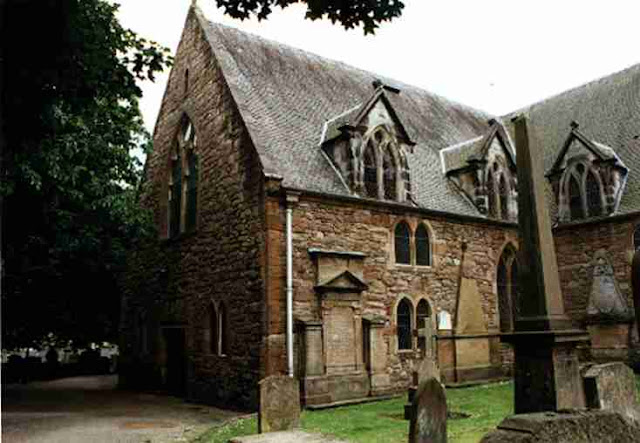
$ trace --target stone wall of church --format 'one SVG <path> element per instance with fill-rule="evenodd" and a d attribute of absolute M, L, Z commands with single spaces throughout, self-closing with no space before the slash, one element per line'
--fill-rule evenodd
<path fill-rule="evenodd" d="M 383 333 L 388 351 L 387 373 L 395 390 L 404 389 L 410 381 L 410 376 L 418 354 L 414 337 L 414 351 L 397 351 L 395 309 L 401 297 L 413 299 L 415 308 L 420 298 L 426 298 L 432 309 L 432 325 L 436 330 L 435 314 L 446 309 L 455 320 L 458 284 L 462 269 L 465 277 L 475 280 L 481 297 L 482 311 L 490 334 L 498 332 L 499 324 L 496 291 L 496 266 L 503 248 L 509 242 L 516 243 L 517 235 L 515 229 L 488 223 L 478 223 L 429 215 L 416 210 L 386 205 L 352 201 L 347 202 L 303 195 L 293 211 L 294 277 L 295 317 L 306 322 L 321 319 L 319 294 L 314 288 L 317 279 L 314 261 L 309 252 L 310 248 L 339 251 L 350 251 L 364 253 L 364 280 L 369 286 L 362 294 L 362 316 L 382 316 L 386 321 Z M 395 225 L 402 220 L 407 221 L 414 233 L 418 223 L 425 223 L 429 229 L 433 255 L 431 266 L 397 265 L 394 260 L 393 245 Z M 500 368 L 502 356 L 499 343 L 496 336 L 491 342 L 491 364 Z M 462 243 L 467 243 L 467 249 L 463 260 Z M 504 352 L 506 359 L 510 353 Z"/>
<path fill-rule="evenodd" d="M 209 403 L 250 408 L 257 406 L 257 390 L 260 377 L 261 346 L 263 329 L 263 293 L 264 209 L 262 175 L 257 156 L 228 89 L 192 11 L 188 19 L 171 73 L 154 134 L 154 151 L 148 158 L 143 204 L 152 210 L 159 237 L 132 254 L 126 278 L 122 320 L 123 344 L 123 383 L 138 388 L 144 383 L 156 386 L 167 383 L 168 372 L 176 371 L 176 358 L 184 363 L 185 394 L 188 398 Z M 196 230 L 167 240 L 167 201 L 171 150 L 184 112 L 191 118 L 196 132 L 199 169 L 197 223 Z M 208 340 L 211 303 L 225 303 L 228 323 L 223 331 L 228 345 L 227 355 L 213 355 Z M 167 337 L 177 330 L 184 334 L 184 356 L 172 355 Z"/>

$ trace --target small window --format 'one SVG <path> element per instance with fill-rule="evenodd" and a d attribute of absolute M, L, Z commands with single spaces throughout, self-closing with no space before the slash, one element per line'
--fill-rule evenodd
<path fill-rule="evenodd" d="M 219 311 L 219 323 L 220 327 L 219 336 L 219 341 L 220 355 L 228 355 L 228 349 L 228 315 L 226 307 L 224 304 L 220 304 Z"/>
<path fill-rule="evenodd" d="M 220 328 L 219 315 L 218 311 L 212 303 L 209 309 L 209 350 L 211 354 L 219 355 L 220 351 Z"/>
<path fill-rule="evenodd" d="M 494 182 L 493 173 L 489 172 L 487 177 L 486 190 L 488 199 L 487 204 L 488 202 L 488 213 L 489 217 L 493 218 L 497 218 L 498 215 L 497 210 L 497 202 Z"/>
<path fill-rule="evenodd" d="M 410 230 L 408 225 L 404 222 L 401 222 L 396 225 L 395 232 L 395 262 L 399 264 L 410 264 Z"/>
<path fill-rule="evenodd" d="M 182 172 L 180 154 L 180 150 L 176 148 L 177 154 L 171 161 L 171 177 L 169 201 L 170 201 L 169 208 L 170 213 L 169 222 L 169 233 L 170 237 L 174 237 L 180 234 L 180 224 L 182 200 Z"/>
<path fill-rule="evenodd" d="M 431 265 L 430 243 L 427 228 L 422 224 L 420 224 L 417 229 L 415 234 L 416 254 L 416 264 L 420 266 L 427 266 Z"/>
<path fill-rule="evenodd" d="M 638 225 L 635 230 L 634 233 L 634 249 L 636 250 L 640 249 L 640 225 Z"/>
<path fill-rule="evenodd" d="M 571 175 L 569 179 L 569 202 L 571 218 L 573 220 L 581 219 L 584 218 L 584 214 L 580 189 L 578 182 L 575 176 Z"/>
<path fill-rule="evenodd" d="M 396 168 L 391 151 L 389 145 L 387 145 L 384 150 L 383 161 L 383 175 L 384 197 L 387 200 L 397 200 L 396 183 Z"/>
<path fill-rule="evenodd" d="M 189 91 L 189 70 L 187 69 L 185 70 L 184 81 L 184 94 L 187 95 Z"/>
<path fill-rule="evenodd" d="M 196 154 L 191 150 L 188 155 L 188 166 L 187 189 L 186 212 L 185 229 L 188 231 L 192 231 L 196 226 L 197 204 L 197 183 L 198 179 L 197 158 Z"/>
<path fill-rule="evenodd" d="M 378 196 L 377 174 L 376 159 L 375 161 L 374 147 L 370 141 L 367 145 L 364 156 L 364 181 L 366 196 L 372 198 L 377 198 Z"/>
<path fill-rule="evenodd" d="M 504 220 L 509 220 L 509 194 L 504 174 L 501 174 L 499 184 L 500 201 L 501 219 Z"/>
<path fill-rule="evenodd" d="M 593 172 L 589 171 L 587 175 L 586 184 L 587 201 L 587 205 L 590 217 L 602 215 L 602 205 L 600 189 L 598 182 Z"/>
<path fill-rule="evenodd" d="M 411 323 L 412 315 L 412 307 L 410 302 L 405 298 L 403 298 L 398 305 L 397 310 L 397 328 L 398 350 L 408 350 L 412 349 L 412 340 L 411 333 L 412 327 Z"/>

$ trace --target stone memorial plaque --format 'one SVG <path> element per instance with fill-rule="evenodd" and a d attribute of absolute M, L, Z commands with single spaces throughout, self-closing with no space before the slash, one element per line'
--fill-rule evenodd
<path fill-rule="evenodd" d="M 356 357 L 355 334 L 353 311 L 352 307 L 334 306 L 328 312 L 327 319 L 325 323 L 327 330 L 327 373 L 336 373 L 351 372 L 356 369 Z"/>
<path fill-rule="evenodd" d="M 277 375 L 264 378 L 260 382 L 260 402 L 258 426 L 260 433 L 289 430 L 299 427 L 300 413 L 300 403 L 299 384 L 297 379 L 292 377 Z"/>
<path fill-rule="evenodd" d="M 409 443 L 445 443 L 447 440 L 447 409 L 446 398 L 444 388 L 435 378 L 430 378 L 420 384 L 412 403 L 414 409 L 414 413 L 411 419 L 409 434 Z"/>

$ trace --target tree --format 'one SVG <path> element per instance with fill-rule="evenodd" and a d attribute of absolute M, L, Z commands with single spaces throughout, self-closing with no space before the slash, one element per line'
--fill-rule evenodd
<path fill-rule="evenodd" d="M 244 19 L 255 15 L 259 20 L 266 19 L 272 11 L 273 6 L 279 6 L 284 8 L 292 4 L 301 2 L 307 5 L 306 17 L 312 20 L 320 19 L 326 15 L 333 23 L 340 22 L 347 30 L 362 24 L 365 34 L 373 33 L 380 23 L 391 20 L 401 15 L 404 5 L 402 1 L 395 0 L 271 0 L 216 0 L 218 7 L 224 8 L 226 14 L 234 18 Z"/>
<path fill-rule="evenodd" d="M 119 308 L 117 277 L 125 262 L 125 252 L 135 241 L 152 232 L 148 214 L 139 209 L 136 192 L 141 176 L 140 162 L 130 153 L 137 148 L 150 148 L 149 136 L 144 128 L 138 105 L 141 92 L 137 82 L 151 78 L 172 62 L 167 49 L 144 39 L 119 24 L 116 18 L 117 6 L 102 0 L 23 0 L 6 2 L 2 16 L 2 113 L 1 117 L 2 171 L 0 190 L 2 197 L 2 303 L 4 347 L 31 346 L 52 331 L 60 339 L 71 339 L 76 342 L 112 339 L 117 332 L 117 315 Z"/>

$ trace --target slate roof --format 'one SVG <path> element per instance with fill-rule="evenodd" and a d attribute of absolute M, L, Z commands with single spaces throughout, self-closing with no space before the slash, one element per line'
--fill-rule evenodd
<path fill-rule="evenodd" d="M 633 138 L 640 136 L 640 64 L 639 64 L 549 98 L 503 117 L 503 121 L 506 125 L 516 113 L 523 113 L 528 116 L 528 131 L 532 148 L 544 150 L 545 171 L 550 171 L 571 130 L 571 121 L 577 122 L 581 133 L 595 144 L 604 156 L 611 155 L 611 148 L 629 169 L 628 180 L 617 214 L 622 214 L 640 211 L 640 138 Z M 555 206 L 550 202 L 551 207 Z"/>
<path fill-rule="evenodd" d="M 439 150 L 485 133 L 490 115 L 417 88 L 294 48 L 208 21 L 201 13 L 196 13 L 221 68 L 262 162 L 265 173 L 283 176 L 283 186 L 292 188 L 338 195 L 351 195 L 319 147 L 325 123 L 348 111 L 365 105 L 375 91 L 372 82 L 378 79 L 401 90 L 400 94 L 390 93 L 386 95 L 410 137 L 416 144 L 408 159 L 411 174 L 413 198 L 417 206 L 444 212 L 481 216 L 476 208 L 462 196 L 442 174 Z"/>
<path fill-rule="evenodd" d="M 445 212 L 483 217 L 443 174 L 443 159 L 447 170 L 460 166 L 465 152 L 474 153 L 487 133 L 490 114 L 446 99 L 430 92 L 338 62 L 209 21 L 195 8 L 197 16 L 226 80 L 261 160 L 265 173 L 282 176 L 285 187 L 337 195 L 352 195 L 318 145 L 355 118 L 374 92 L 372 84 L 376 79 L 400 89 L 400 94 L 390 93 L 386 95 L 415 145 L 413 153 L 408 155 L 414 202 L 420 207 Z M 527 113 L 532 147 L 544 150 L 545 171 L 550 169 L 570 131 L 572 121 L 579 122 L 581 132 L 606 152 L 611 147 L 630 169 L 628 182 L 618 213 L 640 211 L 640 140 L 632 137 L 640 135 L 640 64 L 626 70 L 584 85 L 502 117 L 501 122 L 511 131 L 510 118 L 519 112 Z M 454 146 L 460 149 L 458 154 L 448 153 L 446 160 L 441 158 L 441 150 Z M 549 186 L 548 199 L 553 215 L 555 203 Z"/>

